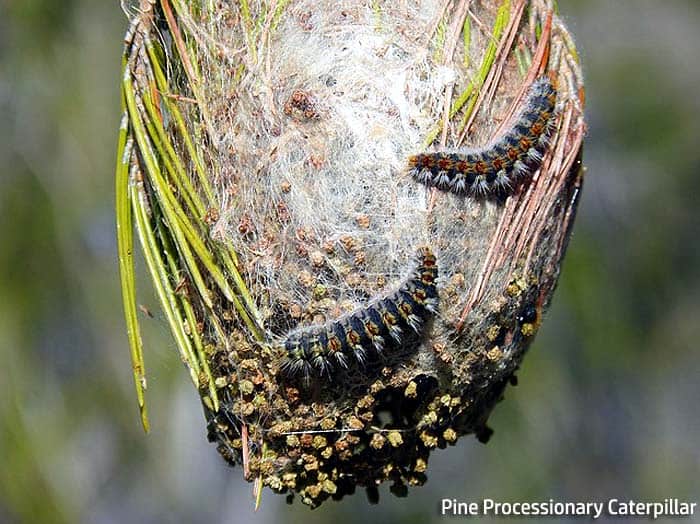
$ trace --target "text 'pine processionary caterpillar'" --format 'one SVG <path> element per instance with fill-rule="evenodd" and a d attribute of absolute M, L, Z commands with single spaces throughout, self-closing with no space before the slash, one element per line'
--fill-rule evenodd
<path fill-rule="evenodd" d="M 363 365 L 371 350 L 380 355 L 389 347 L 401 346 L 405 332 L 411 330 L 419 335 L 427 319 L 438 310 L 438 297 L 436 282 L 438 271 L 435 256 L 429 248 L 425 247 L 418 250 L 418 265 L 394 292 L 371 301 L 364 307 L 323 325 L 306 327 L 291 333 L 283 344 L 288 357 L 282 365 L 282 372 L 288 376 L 300 376 L 308 381 L 312 373 L 329 376 L 335 368 L 347 368 L 352 359 Z"/>
<path fill-rule="evenodd" d="M 517 183 L 536 171 L 540 166 L 555 123 L 556 89 L 549 77 L 543 75 L 532 84 L 525 102 L 525 108 L 515 121 L 514 125 L 502 136 L 482 148 L 447 150 L 411 155 L 408 160 L 409 174 L 425 185 L 461 195 L 484 196 L 491 194 L 510 194 L 515 190 Z"/>

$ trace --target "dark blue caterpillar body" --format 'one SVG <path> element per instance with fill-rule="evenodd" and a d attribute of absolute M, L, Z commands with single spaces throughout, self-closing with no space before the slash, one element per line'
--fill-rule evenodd
<path fill-rule="evenodd" d="M 482 148 L 447 150 L 411 155 L 408 160 L 408 171 L 418 181 L 428 186 L 462 195 L 483 196 L 493 193 L 512 193 L 520 180 L 538 170 L 555 124 L 556 90 L 549 77 L 544 76 L 537 79 L 531 87 L 522 112 L 516 119 L 514 124 L 504 135 Z"/>
<path fill-rule="evenodd" d="M 436 284 L 438 273 L 435 257 L 430 249 L 426 247 L 420 249 L 418 254 L 419 264 L 396 291 L 370 302 L 364 307 L 323 325 L 306 327 L 291 333 L 283 344 L 288 357 L 282 365 L 282 372 L 288 376 L 301 376 L 307 381 L 312 374 L 329 375 L 337 368 L 347 368 L 351 360 L 363 364 L 371 350 L 380 355 L 388 348 L 400 346 L 407 331 L 413 331 L 419 335 L 426 320 L 437 311 L 438 299 Z"/>

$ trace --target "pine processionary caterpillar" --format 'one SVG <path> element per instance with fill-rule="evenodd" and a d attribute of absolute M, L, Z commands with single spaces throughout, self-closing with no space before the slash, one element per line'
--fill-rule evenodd
<path fill-rule="evenodd" d="M 553 129 L 557 94 L 556 89 L 548 76 L 542 76 L 535 81 L 529 90 L 524 109 L 510 129 L 503 135 L 482 148 L 447 150 L 411 155 L 408 160 L 408 173 L 424 185 L 461 195 L 484 196 L 491 194 L 509 194 L 513 192 L 518 182 L 537 170 L 540 166 Z"/>
<path fill-rule="evenodd" d="M 418 265 L 395 292 L 371 301 L 364 307 L 323 325 L 303 328 L 290 334 L 284 344 L 287 357 L 280 368 L 286 376 L 302 376 L 307 382 L 313 373 L 329 376 L 338 367 L 347 368 L 352 359 L 363 365 L 370 351 L 382 354 L 386 348 L 399 346 L 403 340 L 404 333 L 412 329 L 418 335 L 428 317 L 437 311 L 438 297 L 436 282 L 438 271 L 435 256 L 429 248 L 425 247 L 418 250 Z"/>

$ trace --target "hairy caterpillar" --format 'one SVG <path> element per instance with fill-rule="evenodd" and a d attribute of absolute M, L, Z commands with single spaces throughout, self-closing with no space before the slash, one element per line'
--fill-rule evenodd
<path fill-rule="evenodd" d="M 503 135 L 482 148 L 447 150 L 411 155 L 408 160 L 409 173 L 417 180 L 425 185 L 461 195 L 485 196 L 494 193 L 510 193 L 515 189 L 517 182 L 536 171 L 541 164 L 554 124 L 556 97 L 556 89 L 548 76 L 542 76 L 535 81 L 529 90 L 524 109 L 510 129 Z"/>
<path fill-rule="evenodd" d="M 438 271 L 435 256 L 429 248 L 425 247 L 418 250 L 418 265 L 395 292 L 371 301 L 364 307 L 323 325 L 303 328 L 290 334 L 284 343 L 287 356 L 281 367 L 286 376 L 301 376 L 307 381 L 312 373 L 329 375 L 338 367 L 346 368 L 352 359 L 363 365 L 370 350 L 380 354 L 387 348 L 399 346 L 406 331 L 411 330 L 418 334 L 428 317 L 437 311 L 438 301 L 436 282 Z"/>

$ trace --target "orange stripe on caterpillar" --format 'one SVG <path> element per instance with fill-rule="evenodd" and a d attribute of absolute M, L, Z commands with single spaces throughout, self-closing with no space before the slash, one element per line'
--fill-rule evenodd
<path fill-rule="evenodd" d="M 520 181 L 538 169 L 541 163 L 554 127 L 556 102 L 556 88 L 548 76 L 542 76 L 533 83 L 527 96 L 524 109 L 515 121 L 514 125 L 503 135 L 482 148 L 449 150 L 444 150 L 413 155 L 408 158 L 408 172 L 418 181 L 428 186 L 462 195 L 484 196 L 492 193 L 505 194 L 511 193 Z"/>

